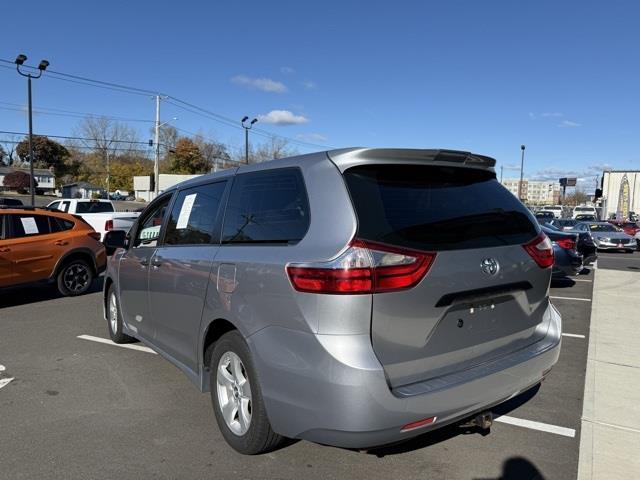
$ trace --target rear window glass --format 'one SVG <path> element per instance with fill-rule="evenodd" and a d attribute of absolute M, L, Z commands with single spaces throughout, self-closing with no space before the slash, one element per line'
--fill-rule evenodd
<path fill-rule="evenodd" d="M 76 208 L 76 213 L 80 214 L 91 213 L 99 213 L 111 212 L 115 211 L 111 203 L 105 202 L 78 202 Z"/>
<path fill-rule="evenodd" d="M 529 211 L 507 190 L 496 179 L 492 172 L 466 168 L 419 165 L 372 165 L 352 167 L 344 173 L 358 218 L 358 236 L 364 239 L 424 250 L 446 250 L 480 248 L 524 243 L 532 239 L 537 233 L 537 227 Z"/>
<path fill-rule="evenodd" d="M 223 232 L 223 243 L 295 243 L 302 239 L 309 227 L 309 208 L 307 196 L 301 172 L 296 168 L 287 168 L 236 175 L 226 209 Z"/>

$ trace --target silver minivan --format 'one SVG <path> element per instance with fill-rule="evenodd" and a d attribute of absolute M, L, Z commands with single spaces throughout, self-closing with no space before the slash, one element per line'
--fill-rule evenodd
<path fill-rule="evenodd" d="M 225 439 L 235 450 L 250 455 L 276 449 L 287 437 L 344 447 L 367 448 L 401 441 L 433 429 L 489 412 L 492 407 L 539 384 L 559 358 L 562 320 L 548 298 L 554 249 L 529 211 L 496 180 L 493 158 L 460 151 L 352 148 L 311 154 L 246 166 L 188 180 L 161 194 L 145 209 L 126 239 L 122 232 L 111 232 L 106 240 L 108 248 L 117 249 L 110 259 L 104 285 L 105 317 L 113 342 L 142 341 L 178 367 L 204 392 L 210 391 L 216 420 Z"/>

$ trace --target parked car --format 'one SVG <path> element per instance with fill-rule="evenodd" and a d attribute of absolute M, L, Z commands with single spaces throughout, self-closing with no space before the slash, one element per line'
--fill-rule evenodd
<path fill-rule="evenodd" d="M 599 222 L 598 218 L 594 215 L 590 214 L 576 214 L 575 219 L 578 223 L 585 222 Z"/>
<path fill-rule="evenodd" d="M 563 207 L 559 205 L 555 205 L 557 206 L 547 206 L 542 208 L 539 212 L 549 212 L 553 214 L 554 218 L 562 218 L 563 214 Z"/>
<path fill-rule="evenodd" d="M 553 219 L 547 223 L 561 230 L 567 231 L 572 230 L 579 221 L 574 219 L 567 219 L 561 218 L 563 219 Z"/>
<path fill-rule="evenodd" d="M 83 294 L 89 289 L 94 278 L 106 268 L 105 248 L 99 241 L 99 234 L 93 228 L 80 218 L 64 213 L 24 207 L 26 208 L 0 208 L 0 287 L 6 287 L 37 282 L 54 282 L 62 295 L 73 296 Z"/>
<path fill-rule="evenodd" d="M 550 211 L 539 211 L 534 214 L 534 215 L 538 222 L 542 225 L 549 223 L 556 218 L 554 213 Z"/>
<path fill-rule="evenodd" d="M 526 207 L 496 180 L 493 159 L 472 153 L 442 150 L 344 149 L 271 161 L 198 177 L 171 188 L 149 204 L 126 239 L 123 232 L 108 232 L 105 243 L 118 251 L 110 258 L 104 284 L 105 320 L 114 343 L 141 340 L 180 368 L 203 391 L 211 391 L 216 421 L 226 441 L 239 452 L 252 455 L 278 447 L 285 436 L 345 447 L 364 448 L 405 440 L 426 431 L 474 416 L 488 426 L 491 407 L 538 384 L 559 358 L 562 319 L 547 297 L 554 257 L 552 245 Z"/>
<path fill-rule="evenodd" d="M 549 225 L 544 225 L 540 227 L 552 242 L 554 253 L 553 275 L 560 276 L 574 276 L 579 274 L 583 269 L 583 256 L 578 252 L 577 247 L 578 238 L 577 234 L 564 232 Z"/>
<path fill-rule="evenodd" d="M 637 231 L 634 237 L 636 241 L 638 251 L 639 249 L 640 251 L 640 231 Z"/>
<path fill-rule="evenodd" d="M 139 215 L 139 212 L 116 212 L 115 208 L 112 202 L 108 200 L 96 199 L 64 199 L 51 202 L 46 208 L 53 209 L 80 216 L 98 232 L 100 233 L 100 240 L 102 241 L 106 232 L 113 230 L 121 230 L 127 233 Z"/>
<path fill-rule="evenodd" d="M 19 199 L 4 197 L 0 197 L 0 206 L 8 206 L 19 207 L 23 206 L 23 202 Z"/>
<path fill-rule="evenodd" d="M 576 225 L 575 230 L 581 232 L 586 232 L 589 234 L 597 248 L 603 250 L 624 250 L 628 252 L 633 252 L 636 247 L 635 239 L 621 230 L 607 222 L 584 222 Z"/>
<path fill-rule="evenodd" d="M 578 215 L 592 215 L 597 221 L 598 217 L 598 213 L 595 207 L 591 206 L 577 206 L 573 208 L 572 217 L 574 219 L 578 217 Z"/>

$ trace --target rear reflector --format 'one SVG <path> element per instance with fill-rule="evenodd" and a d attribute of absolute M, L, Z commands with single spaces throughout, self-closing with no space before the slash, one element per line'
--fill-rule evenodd
<path fill-rule="evenodd" d="M 411 250 L 383 244 L 356 239 L 344 253 L 333 261 L 304 264 L 291 264 L 287 266 L 287 272 L 294 288 L 299 291 L 310 293 L 341 294 L 356 294 L 390 292 L 411 288 L 419 283 L 428 271 L 435 257 L 435 253 Z"/>
<path fill-rule="evenodd" d="M 433 416 L 435 417 L 430 417 L 425 419 L 410 423 L 402 427 L 401 432 L 405 432 L 410 431 L 429 425 L 433 424 L 436 421 L 437 417 Z"/>
<path fill-rule="evenodd" d="M 104 226 L 105 231 L 108 231 L 113 230 L 113 221 L 114 220 L 110 219 L 105 222 L 105 228 Z"/>
<path fill-rule="evenodd" d="M 541 234 L 528 243 L 522 246 L 542 269 L 550 267 L 554 264 L 554 255 L 552 243 L 544 233 L 539 233 Z"/>
<path fill-rule="evenodd" d="M 93 232 L 89 232 L 88 235 L 89 236 L 93 238 L 98 241 L 102 240 L 101 239 L 101 235 L 99 232 L 91 231 Z"/>

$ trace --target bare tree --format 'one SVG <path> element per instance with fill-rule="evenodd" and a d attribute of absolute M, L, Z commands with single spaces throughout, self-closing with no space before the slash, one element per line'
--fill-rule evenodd
<path fill-rule="evenodd" d="M 118 154 L 126 154 L 136 149 L 136 142 L 138 142 L 138 137 L 136 131 L 127 124 L 113 120 L 107 117 L 87 117 L 80 122 L 76 132 L 78 137 L 84 137 L 79 142 L 83 145 L 101 153 L 113 157 Z"/>
<path fill-rule="evenodd" d="M 291 147 L 286 139 L 279 137 L 271 137 L 271 139 L 259 145 L 250 156 L 251 163 L 257 163 L 286 157 L 294 155 L 298 153 L 295 149 Z"/>
<path fill-rule="evenodd" d="M 216 169 L 222 169 L 227 167 L 231 160 L 231 157 L 226 146 L 222 143 L 210 138 L 206 138 L 203 134 L 199 133 L 192 139 L 198 147 L 210 169 L 216 167 Z"/>
<path fill-rule="evenodd" d="M 8 134 L 1 142 L 4 146 L 4 150 L 5 154 L 3 159 L 4 163 L 10 166 L 21 162 L 16 153 L 16 147 L 21 139 L 19 136 L 12 134 Z"/>

